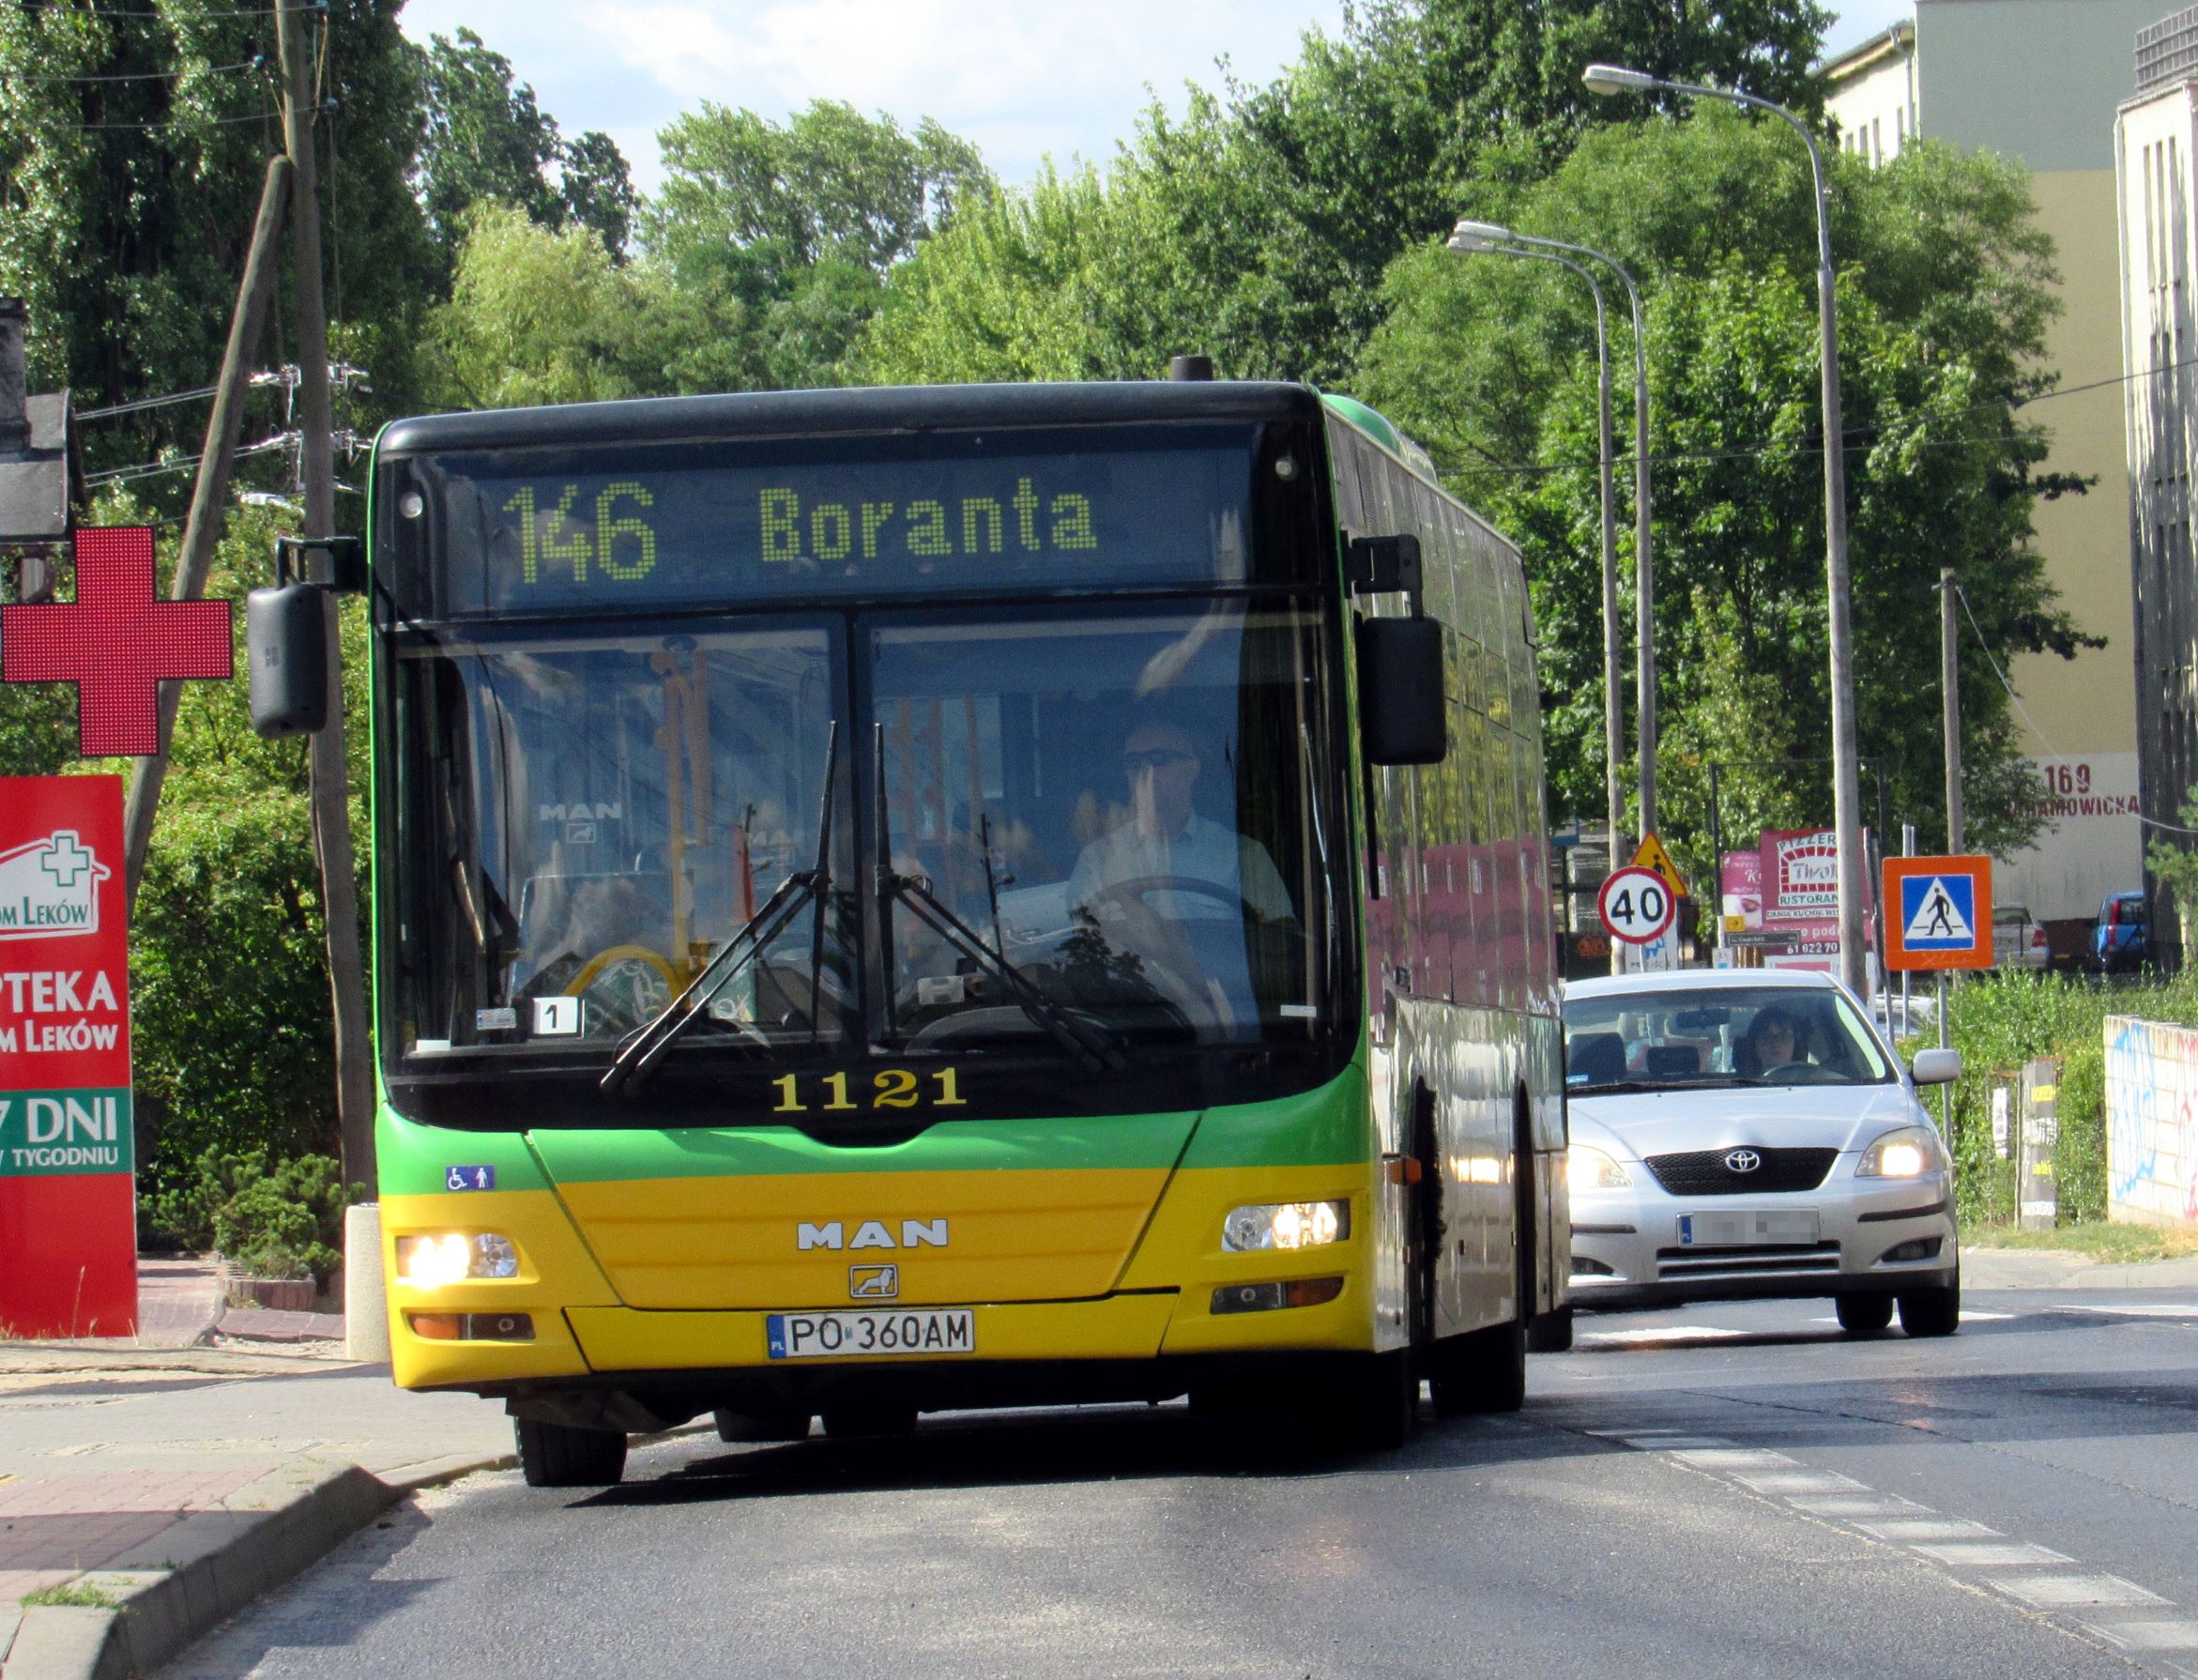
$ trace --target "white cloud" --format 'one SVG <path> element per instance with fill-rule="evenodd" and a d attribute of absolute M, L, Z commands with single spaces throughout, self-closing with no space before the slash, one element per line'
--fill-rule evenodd
<path fill-rule="evenodd" d="M 1185 79 L 1217 85 L 1216 59 L 1226 55 L 1240 77 L 1263 82 L 1296 55 L 1304 29 L 1338 30 L 1343 0 L 664 0 L 633 6 L 601 0 L 413 0 L 404 19 L 415 39 L 469 25 L 507 57 L 568 132 L 601 127 L 618 137 L 645 186 L 659 176 L 653 139 L 633 145 L 704 99 L 780 117 L 818 99 L 842 99 L 867 112 L 886 111 L 908 127 L 926 115 L 977 143 L 1003 179 L 1029 179 L 1044 156 L 1105 160 L 1130 133 L 1152 88 L 1177 109 Z"/>

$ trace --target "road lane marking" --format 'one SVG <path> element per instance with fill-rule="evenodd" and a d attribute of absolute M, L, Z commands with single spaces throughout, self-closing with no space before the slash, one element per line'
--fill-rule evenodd
<path fill-rule="evenodd" d="M 2198 1621 L 2175 1618 L 2173 1602 L 2123 1577 L 2082 1572 L 2078 1561 L 2045 1547 L 2009 1538 L 1989 1525 L 1942 1515 L 1916 1502 L 1878 1492 L 1839 1473 L 1812 1471 L 1786 1453 L 1713 1436 L 1684 1434 L 1669 1429 L 1589 1430 L 1594 1435 L 1660 1455 L 1783 1503 L 1796 1512 L 1834 1520 L 1990 1591 L 2066 1620 L 2074 1627 L 2129 1654 L 2157 1654 L 2150 1665 L 2160 1672 L 2198 1680 L 2198 1670 L 2175 1661 L 2171 1654 L 2198 1651 Z M 2141 1620 L 2125 1619 L 2129 1611 L 2170 1612 Z M 2084 1611 L 2125 1611 L 2123 1619 L 2104 1619 Z"/>
<path fill-rule="evenodd" d="M 1849 1477 L 1835 1474 L 1797 1471 L 1786 1473 L 1762 1474 L 1741 1474 L 1736 1478 L 1760 1492 L 1786 1495 L 1802 1494 L 1853 1494 L 1870 1492 L 1865 1485 Z"/>
<path fill-rule="evenodd" d="M 2131 1623 L 2092 1624 L 2094 1630 L 2125 1648 L 2148 1651 L 2175 1651 L 2198 1650 L 2198 1622 L 2178 1620 Z"/>
<path fill-rule="evenodd" d="M 1579 1335 L 1575 1340 L 1580 1348 L 1643 1346 L 1689 1341 L 1713 1341 L 1745 1337 L 1756 1333 L 1744 1330 L 1711 1326 L 1683 1326 L 1638 1327 L 1630 1330 L 1592 1332 Z"/>
<path fill-rule="evenodd" d="M 1910 1549 L 1937 1562 L 1952 1565 L 1971 1567 L 2074 1564 L 2073 1558 L 2043 1547 L 2021 1542 L 2004 1541 L 2000 1542 L 1910 1543 Z"/>
<path fill-rule="evenodd" d="M 2198 1305 L 2136 1304 L 2123 1306 L 2072 1305 L 2057 1306 L 2051 1310 L 2106 1316 L 2146 1318 L 2198 1318 Z"/>
<path fill-rule="evenodd" d="M 2165 1606 L 2169 1601 L 2132 1582 L 2112 1575 L 2060 1575 L 1987 1578 L 1993 1588 L 2040 1608 L 2070 1608 L 2093 1606 Z"/>
<path fill-rule="evenodd" d="M 2001 1538 L 2000 1532 L 1981 1523 L 1958 1520 L 1901 1520 L 1885 1521 L 1861 1521 L 1854 1525 L 1877 1538 L 1899 1543 L 1928 1541 Z"/>

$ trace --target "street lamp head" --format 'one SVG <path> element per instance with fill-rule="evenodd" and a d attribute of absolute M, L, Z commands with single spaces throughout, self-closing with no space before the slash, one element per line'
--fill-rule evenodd
<path fill-rule="evenodd" d="M 1447 243 L 1448 249 L 1460 253 L 1487 251 L 1512 241 L 1511 229 L 1490 222 L 1463 219 L 1458 221 Z"/>
<path fill-rule="evenodd" d="M 1649 90 L 1657 85 L 1656 79 L 1645 72 L 1622 67 L 1598 63 L 1589 65 L 1583 72 L 1582 82 L 1590 91 L 1597 95 L 1608 96 L 1623 92 Z"/>

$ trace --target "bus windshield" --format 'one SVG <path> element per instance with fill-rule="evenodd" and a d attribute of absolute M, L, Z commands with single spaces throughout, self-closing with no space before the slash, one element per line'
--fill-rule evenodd
<path fill-rule="evenodd" d="M 579 1051 L 604 1061 L 794 881 L 801 902 L 681 1033 L 679 1052 L 708 1046 L 766 1060 L 909 1051 L 1063 1054 L 1062 1012 L 1085 1043 L 1226 1045 L 1308 1039 L 1328 994 L 1338 842 L 1326 646 L 1318 614 L 1222 599 L 1072 613 L 1063 607 L 718 617 L 701 622 L 570 624 L 410 638 L 396 650 L 400 1053 Z"/>

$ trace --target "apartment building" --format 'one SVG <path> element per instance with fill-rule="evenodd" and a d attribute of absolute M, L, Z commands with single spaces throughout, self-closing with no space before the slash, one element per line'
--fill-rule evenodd
<path fill-rule="evenodd" d="M 2071 661 L 2024 654 L 2010 663 L 2026 751 L 2038 767 L 2040 805 L 2050 822 L 2038 843 L 1995 869 L 1995 896 L 2047 923 L 2059 961 L 2074 957 L 2103 895 L 2138 885 L 2142 870 L 2137 652 L 2139 642 L 2131 571 L 2129 481 L 2123 420 L 2122 282 L 2117 264 L 2116 114 L 2134 87 L 2132 54 L 2138 33 L 2160 20 L 2161 0 L 1916 0 L 1916 16 L 1820 66 L 1842 148 L 1885 164 L 1919 137 L 2015 158 L 2031 170 L 2039 222 L 2055 241 L 2063 312 L 2049 329 L 2046 359 L 2062 389 L 2027 412 L 2050 427 L 2053 451 L 2044 468 L 2096 480 L 2088 494 L 2038 504 L 2036 542 L 2050 579 L 2081 628 L 2108 643 Z"/>

